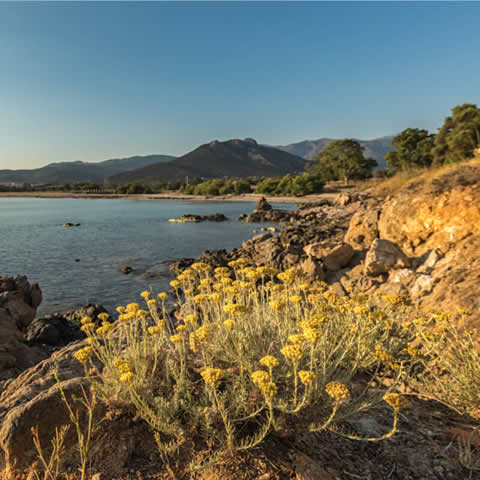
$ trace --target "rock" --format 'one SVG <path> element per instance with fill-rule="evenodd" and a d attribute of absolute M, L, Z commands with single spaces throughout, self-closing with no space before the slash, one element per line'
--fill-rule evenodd
<path fill-rule="evenodd" d="M 215 213 L 217 214 L 205 215 L 187 214 L 180 217 L 176 219 L 169 219 L 169 222 L 174 223 L 197 223 L 205 221 L 223 222 L 229 220 L 224 214 L 220 213 Z"/>
<path fill-rule="evenodd" d="M 78 227 L 82 224 L 78 223 L 65 223 L 62 225 L 66 228 L 71 227 Z"/>
<path fill-rule="evenodd" d="M 17 276 L 13 277 L 0 277 L 0 381 L 15 377 L 22 371 L 46 357 L 43 353 L 29 347 L 24 342 L 24 333 L 26 329 L 34 319 L 36 311 L 42 300 L 42 295 L 38 284 L 30 284 L 25 276 Z"/>
<path fill-rule="evenodd" d="M 424 258 L 420 266 L 416 270 L 417 273 L 426 274 L 430 274 L 433 270 L 435 266 L 442 257 L 443 259 L 443 255 L 439 249 L 434 249 L 427 253 L 422 257 Z"/>
<path fill-rule="evenodd" d="M 324 280 L 324 272 L 322 263 L 318 260 L 317 260 L 312 257 L 308 257 L 301 263 L 301 267 L 306 277 L 310 281 L 320 281 Z"/>
<path fill-rule="evenodd" d="M 370 276 L 376 276 L 388 272 L 392 269 L 409 267 L 410 263 L 409 259 L 397 245 L 387 240 L 379 239 L 375 239 L 366 256 L 365 263 L 365 273 Z"/>
<path fill-rule="evenodd" d="M 354 250 L 348 243 L 342 243 L 334 247 L 326 247 L 324 242 L 319 242 L 305 246 L 303 249 L 307 256 L 322 260 L 324 267 L 328 270 L 335 271 L 339 270 L 348 264 L 354 255 Z"/>
<path fill-rule="evenodd" d="M 365 211 L 361 211 L 354 214 L 350 221 L 349 227 L 345 237 L 344 241 L 356 249 L 361 250 L 368 249 L 374 240 L 379 237 L 378 222 L 380 211 L 376 208 L 372 208 Z"/>
<path fill-rule="evenodd" d="M 272 233 L 262 233 L 264 234 L 260 234 L 256 235 L 242 244 L 242 248 L 248 248 L 253 244 L 257 243 L 262 242 L 272 237 Z"/>
<path fill-rule="evenodd" d="M 85 333 L 80 330 L 80 323 L 73 322 L 62 316 L 58 315 L 50 315 L 33 321 L 29 326 L 25 334 L 26 340 L 30 346 L 39 345 L 46 345 L 54 349 L 58 349 L 74 341 L 85 339 Z"/>
<path fill-rule="evenodd" d="M 134 269 L 130 266 L 125 266 L 121 268 L 120 272 L 126 275 L 130 274 L 133 270 Z"/>
<path fill-rule="evenodd" d="M 110 314 L 107 309 L 105 309 L 102 305 L 98 304 L 88 304 L 72 312 L 67 312 L 63 315 L 68 321 L 80 323 L 81 319 L 87 316 L 91 318 L 94 322 L 99 323 L 100 321 L 98 317 L 99 314 L 104 313 Z"/>
<path fill-rule="evenodd" d="M 345 243 L 341 243 L 341 244 L 331 249 L 324 252 L 324 265 L 327 270 L 336 271 L 341 269 L 349 264 L 354 254 L 354 250 L 349 244 Z"/>
<path fill-rule="evenodd" d="M 267 201 L 265 198 L 266 197 L 262 197 L 257 201 L 254 212 L 256 211 L 258 212 L 262 212 L 272 210 L 273 208 Z"/>

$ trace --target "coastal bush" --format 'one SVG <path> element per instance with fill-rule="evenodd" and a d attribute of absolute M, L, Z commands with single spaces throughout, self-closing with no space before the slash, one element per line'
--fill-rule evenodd
<path fill-rule="evenodd" d="M 319 176 L 306 173 L 296 176 L 292 176 L 288 174 L 283 177 L 276 177 L 268 178 L 258 183 L 254 192 L 266 195 L 284 195 L 301 196 L 318 193 L 322 191 L 324 183 Z"/>
<path fill-rule="evenodd" d="M 118 309 L 119 319 L 114 324 L 103 314 L 103 325 L 97 328 L 88 317 L 82 320 L 82 328 L 88 335 L 89 345 L 76 353 L 96 391 L 108 402 L 133 408 L 152 428 L 159 448 L 170 455 L 186 443 L 206 446 L 213 455 L 252 448 L 260 444 L 271 432 L 303 430 L 318 431 L 329 430 L 354 438 L 375 441 L 390 437 L 396 432 L 399 409 L 408 406 L 406 399 L 393 391 L 399 382 L 406 382 L 420 360 L 408 350 L 416 334 L 396 323 L 396 318 L 408 309 L 408 302 L 400 297 L 384 296 L 378 299 L 382 307 L 372 308 L 368 295 L 340 299 L 322 283 L 306 284 L 300 270 L 293 268 L 281 273 L 269 267 L 248 267 L 248 260 L 240 259 L 214 270 L 204 263 L 194 264 L 171 282 L 180 310 L 181 320 L 175 321 L 167 315 L 167 292 L 162 292 L 156 298 L 148 291 L 141 293 L 147 305 L 143 310 L 137 302 Z M 351 416 L 379 405 L 385 400 L 393 409 L 392 429 L 379 437 L 362 438 L 342 432 L 339 425 Z M 94 355 L 104 365 L 98 370 L 92 361 Z M 388 388 L 378 388 L 386 378 L 390 379 Z"/>
<path fill-rule="evenodd" d="M 222 179 L 213 179 L 194 185 L 191 184 L 183 186 L 179 189 L 181 193 L 196 195 L 212 195 L 214 196 L 231 194 L 234 195 L 238 195 L 251 192 L 251 185 L 247 180 L 241 179 L 230 179 L 226 180 Z"/>

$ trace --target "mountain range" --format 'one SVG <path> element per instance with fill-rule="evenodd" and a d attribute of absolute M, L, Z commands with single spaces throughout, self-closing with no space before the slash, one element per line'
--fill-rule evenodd
<path fill-rule="evenodd" d="M 165 155 L 150 155 L 146 156 L 135 156 L 127 158 L 111 159 L 97 163 L 89 163 L 80 161 L 74 162 L 68 162 L 52 163 L 38 169 L 22 170 L 0 170 L 0 184 L 5 183 L 59 184 L 67 183 L 88 182 L 102 182 L 110 177 L 119 173 L 144 167 L 148 165 L 170 161 L 176 157 Z"/>
<path fill-rule="evenodd" d="M 53 163 L 41 168 L 29 170 L 0 170 L 0 184 L 13 183 L 54 184 L 88 182 L 106 182 L 115 184 L 137 182 L 152 182 L 160 180 L 190 177 L 212 178 L 225 177 L 263 177 L 284 175 L 289 172 L 293 174 L 303 171 L 307 162 L 311 160 L 334 139 L 326 138 L 304 141 L 281 146 L 271 146 L 258 144 L 254 139 L 248 138 L 243 140 L 235 139 L 222 142 L 217 140 L 202 145 L 180 157 L 159 154 L 106 160 L 98 163 L 76 162 L 67 162 Z M 359 140 L 365 151 L 365 155 L 377 160 L 378 168 L 385 168 L 384 154 L 394 149 L 391 142 L 393 135 L 369 140 Z"/>

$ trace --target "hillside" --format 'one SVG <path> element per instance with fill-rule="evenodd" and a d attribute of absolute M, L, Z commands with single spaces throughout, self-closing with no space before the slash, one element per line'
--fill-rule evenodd
<path fill-rule="evenodd" d="M 37 169 L 13 170 L 0 170 L 0 183 L 22 183 L 45 184 L 59 184 L 68 182 L 72 183 L 81 182 L 102 182 L 107 178 L 113 175 L 133 169 L 144 167 L 154 163 L 165 162 L 173 159 L 174 157 L 166 155 L 150 155 L 116 159 L 111 159 L 97 163 L 77 162 L 67 162 L 53 163 Z"/>
<path fill-rule="evenodd" d="M 109 179 L 112 183 L 127 183 L 137 181 L 151 182 L 163 179 L 178 179 L 186 176 L 208 178 L 229 177 L 276 176 L 299 172 L 305 168 L 305 160 L 297 156 L 270 146 L 259 145 L 254 139 L 240 140 L 236 139 L 223 142 L 216 140 L 200 146 L 192 151 L 167 163 L 159 163 L 136 170 L 127 172 L 114 176 Z"/>
<path fill-rule="evenodd" d="M 307 140 L 283 146 L 277 146 L 275 147 L 295 155 L 301 156 L 307 160 L 311 160 L 320 152 L 332 141 L 336 139 L 324 138 L 314 140 Z M 387 136 L 369 140 L 358 140 L 365 149 L 365 156 L 373 158 L 376 160 L 380 169 L 386 168 L 385 167 L 384 155 L 388 152 L 394 150 L 391 143 L 393 136 Z"/>

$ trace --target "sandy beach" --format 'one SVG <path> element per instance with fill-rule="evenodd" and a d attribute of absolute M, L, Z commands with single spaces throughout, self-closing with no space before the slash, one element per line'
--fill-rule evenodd
<path fill-rule="evenodd" d="M 232 195 L 212 196 L 204 196 L 188 195 L 175 192 L 169 192 L 154 194 L 111 194 L 93 193 L 89 194 L 85 193 L 55 192 L 0 192 L 0 198 L 69 198 L 92 199 L 100 199 L 104 198 L 109 199 L 149 199 L 153 200 L 166 199 L 209 201 L 236 201 L 255 202 L 265 195 L 257 194 L 245 194 L 236 196 Z M 333 199 L 338 193 L 321 193 L 323 194 L 309 195 L 301 197 L 283 196 L 265 196 L 268 202 L 273 203 L 297 203 L 301 204 L 308 203 L 313 203 L 323 199 Z"/>

